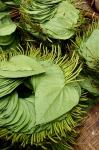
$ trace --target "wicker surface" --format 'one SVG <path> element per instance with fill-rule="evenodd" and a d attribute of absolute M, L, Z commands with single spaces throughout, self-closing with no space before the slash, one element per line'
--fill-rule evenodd
<path fill-rule="evenodd" d="M 80 133 L 81 131 L 80 136 L 77 140 L 77 145 L 75 146 L 75 150 L 99 150 L 99 103 L 97 106 L 92 109 L 88 115 L 88 116 L 85 121 L 84 124 L 85 125 L 81 128 Z"/>

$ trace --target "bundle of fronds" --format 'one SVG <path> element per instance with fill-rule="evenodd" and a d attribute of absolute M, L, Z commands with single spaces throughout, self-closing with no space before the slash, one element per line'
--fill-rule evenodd
<path fill-rule="evenodd" d="M 74 130 L 78 125 L 86 111 L 85 112 L 86 104 L 86 98 L 82 96 L 81 89 L 76 79 L 79 74 L 81 70 L 81 66 L 79 63 L 79 59 L 78 55 L 72 54 L 71 58 L 63 57 L 57 53 L 53 51 L 49 53 L 46 49 L 42 54 L 39 49 L 35 49 L 29 46 L 29 50 L 25 54 L 21 53 L 17 53 L 17 52 L 13 54 L 9 53 L 9 59 L 5 53 L 5 57 L 1 55 L 0 70 L 0 137 L 1 137 L 7 140 L 11 140 L 13 144 L 19 142 L 22 146 L 31 145 L 41 146 L 43 148 L 49 143 L 56 143 L 51 145 L 55 150 L 54 146 L 58 149 L 58 143 L 63 142 L 61 146 L 65 150 L 66 146 L 66 141 L 70 143 L 75 143 L 72 138 L 75 137 L 76 131 Z"/>

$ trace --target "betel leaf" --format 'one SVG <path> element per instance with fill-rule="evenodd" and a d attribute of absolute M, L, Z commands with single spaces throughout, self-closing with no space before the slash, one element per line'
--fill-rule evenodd
<path fill-rule="evenodd" d="M 99 85 L 98 87 L 99 81 L 94 79 L 90 76 L 88 75 L 81 75 L 80 74 L 79 79 L 83 81 L 80 82 L 81 87 L 91 93 L 95 95 L 96 96 L 98 96 L 99 94 Z"/>
<path fill-rule="evenodd" d="M 7 43 L 6 41 L 4 41 L 4 39 L 2 39 L 2 38 L 4 38 L 4 37 L 1 37 L 1 41 L 2 42 L 0 46 L 1 46 L 1 52 L 3 50 L 3 52 L 5 51 L 5 53 L 9 52 L 9 51 L 14 51 L 17 50 L 20 43 L 19 43 L 19 40 L 17 36 L 15 36 L 15 34 L 14 35 L 10 35 L 11 37 L 10 40 L 8 39 Z M 6 36 L 5 36 L 6 37 Z M 6 43 L 5 42 L 6 42 Z M 8 44 L 8 45 L 7 45 Z"/>
<path fill-rule="evenodd" d="M 14 79 L 11 78 L 7 80 L 6 78 L 2 79 L 1 78 L 1 98 L 3 97 L 2 96 L 6 96 L 9 91 L 11 98 L 10 96 L 10 101 L 7 97 L 8 103 L 2 106 L 7 109 L 1 113 L 0 116 L 0 126 L 2 126 L 5 124 L 7 128 L 14 132 L 19 132 L 19 130 L 22 134 L 24 132 L 28 134 L 34 133 L 43 129 L 42 126 L 45 125 L 45 126 L 52 121 L 58 120 L 59 119 L 68 112 L 75 106 L 78 104 L 81 94 L 81 89 L 78 83 L 75 81 L 71 83 L 66 83 L 65 80 L 65 73 L 58 64 L 54 64 L 53 61 L 47 60 L 41 61 L 41 59 L 37 61 L 36 62 L 36 57 L 35 59 L 28 56 L 22 55 L 18 55 L 13 57 L 8 61 L 4 67 L 2 64 L 2 69 L 4 69 L 4 71 L 7 67 L 10 71 L 10 76 L 9 76 L 9 72 L 5 72 L 7 73 L 2 75 L 8 77 L 15 77 L 17 72 L 19 71 L 19 76 L 20 74 L 23 78 L 22 70 L 24 71 L 25 69 L 25 77 L 29 77 L 22 80 L 16 78 Z M 19 87 L 17 86 L 21 84 L 22 83 L 32 90 L 32 93 L 27 97 L 20 97 L 20 94 L 17 93 Z M 17 99 L 17 103 L 10 102 L 14 100 L 14 92 L 18 94 Z M 38 75 L 33 72 L 35 67 L 38 72 Z M 32 72 L 30 76 L 26 73 L 30 70 Z M 12 113 L 6 118 L 5 115 L 10 114 L 9 109 L 10 109 Z M 43 66 L 42 74 L 40 74 L 40 67 L 42 70 L 42 66 Z M 0 71 L 0 75 L 2 73 L 1 69 Z M 44 70 L 45 73 L 43 73 Z M 71 70 L 70 73 L 71 75 Z M 2 100 L 1 103 L 2 105 Z M 14 107 L 15 109 L 12 108 Z"/>
<path fill-rule="evenodd" d="M 43 2 L 34 0 L 34 1 L 29 2 L 26 6 L 23 2 L 22 11 L 22 15 L 25 21 L 23 28 L 24 28 L 29 32 L 35 36 L 39 37 L 39 38 L 47 36 L 48 37 L 56 39 L 60 39 L 64 40 L 65 39 L 69 39 L 73 34 L 74 36 L 75 30 L 75 26 L 76 28 L 79 17 L 79 10 L 76 9 L 70 2 L 66 1 L 61 1 L 63 0 L 57 1 L 45 1 Z"/>
<path fill-rule="evenodd" d="M 0 117 L 0 126 L 6 125 L 7 128 L 14 132 L 19 132 L 19 131 L 23 133 L 32 134 L 36 132 L 36 128 L 38 131 L 38 127 L 40 128 L 39 131 L 43 129 L 38 125 L 43 125 L 55 120 L 61 117 L 69 111 L 75 106 L 78 104 L 80 96 L 81 96 L 81 90 L 79 86 L 76 82 L 65 85 L 64 76 L 63 72 L 61 70 L 58 66 L 50 64 L 46 62 L 45 66 L 46 74 L 37 75 L 30 78 L 30 82 L 34 88 L 34 93 L 32 93 L 32 95 L 27 98 L 20 98 L 16 92 L 11 94 L 10 95 L 10 100 L 9 98 L 9 94 L 7 98 L 6 96 L 5 102 L 0 101 L 0 107 L 2 104 L 2 109 L 5 109 L 5 111 L 1 112 Z"/>
<path fill-rule="evenodd" d="M 57 38 L 60 39 L 67 39 L 71 37 L 74 33 L 75 31 L 75 27 L 79 18 L 79 11 L 75 9 L 75 8 L 72 4 L 67 1 L 64 1 L 60 3 L 57 9 L 57 12 L 53 18 L 48 21 L 44 22 L 46 23 L 41 24 L 41 26 L 44 32 L 50 36 L 51 37 L 57 39 Z"/>
<path fill-rule="evenodd" d="M 55 6 L 50 5 L 46 5 L 38 3 L 40 4 L 38 5 L 37 1 L 36 3 L 37 3 L 36 5 L 34 0 L 32 3 L 32 7 L 30 4 L 30 8 L 28 4 L 24 6 L 26 7 L 26 6 L 28 7 L 24 9 L 26 15 L 27 14 L 28 14 L 32 21 L 40 23 L 42 23 L 46 21 L 46 18 L 48 20 L 52 18 L 56 11 Z"/>
<path fill-rule="evenodd" d="M 17 88 L 23 81 L 23 79 L 4 79 L 0 78 L 0 98 L 9 94 Z"/>
<path fill-rule="evenodd" d="M 0 36 L 4 36 L 12 34 L 14 31 L 15 33 L 16 27 L 17 27 L 15 23 L 13 22 L 12 21 L 8 13 L 0 13 Z"/>
<path fill-rule="evenodd" d="M 26 77 L 38 74 L 44 73 L 45 71 L 45 70 L 42 65 L 41 65 L 34 59 L 24 55 L 17 55 L 19 56 L 15 56 L 10 59 L 8 60 L 10 61 L 4 61 L 0 62 L 0 76 L 2 76 L 2 78 L 15 78 Z"/>
<path fill-rule="evenodd" d="M 15 6 L 20 4 L 21 2 L 21 0 L 4 0 L 4 3 L 8 5 L 13 5 L 11 6 L 15 5 Z"/>
<path fill-rule="evenodd" d="M 33 85 L 35 92 L 35 102 L 36 120 L 36 125 L 40 124 L 47 123 L 56 119 L 65 114 L 70 110 L 76 105 L 78 104 L 81 93 L 79 85 L 76 82 L 74 83 L 69 84 L 65 85 L 65 81 L 63 72 L 62 71 L 58 66 L 50 64 L 47 64 L 47 62 L 45 62 L 46 74 L 40 75 L 42 76 L 37 76 L 32 78 Z"/>
<path fill-rule="evenodd" d="M 32 134 L 35 128 L 35 105 L 33 96 L 32 96 L 28 98 L 22 99 L 23 98 L 18 98 L 18 94 L 15 92 L 3 98 L 1 98 L 0 103 L 0 126 L 5 125 L 7 126 L 9 130 L 16 132 L 20 131 L 21 132 L 25 133 Z M 5 111 L 2 111 L 3 110 Z"/>
<path fill-rule="evenodd" d="M 51 4 L 56 4 L 62 1 L 63 0 L 56 0 L 50 1 L 52 0 L 48 0 L 42 1 L 44 0 L 38 1 L 40 0 L 34 0 L 39 3 L 40 2 L 46 4 L 53 5 Z"/>
<path fill-rule="evenodd" d="M 97 64 L 97 61 L 99 61 L 99 29 L 95 29 L 92 33 L 88 40 L 87 39 L 86 46 L 90 54 L 91 60 L 90 61 L 88 60 L 87 62 L 88 66 L 92 68 L 93 67 Z"/>
<path fill-rule="evenodd" d="M 15 35 L 13 33 L 16 29 L 16 25 L 14 24 L 10 18 L 9 13 L 7 12 L 1 12 L 0 15 L 0 46 L 2 46 L 4 51 L 5 50 L 9 47 L 8 46 L 10 45 L 14 42 L 15 38 Z M 7 46 L 7 48 L 5 47 Z"/>
<path fill-rule="evenodd" d="M 87 64 L 89 68 L 95 69 L 99 66 L 97 66 L 99 62 L 99 29 L 97 29 L 99 28 L 95 29 L 91 32 L 90 36 L 83 40 L 80 46 L 80 49 L 78 51 L 83 58 L 85 59 L 86 63 Z"/>
<path fill-rule="evenodd" d="M 73 115 L 77 114 L 77 121 L 82 116 L 78 115 L 79 111 L 80 113 L 78 104 L 81 96 L 81 88 L 77 82 L 76 79 L 82 67 L 78 65 L 78 59 L 79 61 L 78 55 L 73 54 L 71 59 L 57 55 L 50 52 L 44 54 L 39 51 L 29 51 L 28 56 L 24 55 L 20 55 L 12 56 L 11 54 L 9 61 L 6 62 L 5 66 L 1 65 L 3 70 L 7 69 L 10 70 L 10 76 L 8 72 L 2 75 L 9 76 L 2 79 L 2 76 L 0 76 L 1 81 L 0 86 L 1 84 L 0 111 L 0 127 L 2 130 L 6 130 L 6 136 L 11 137 L 13 142 L 13 133 L 16 137 L 14 142 L 18 142 L 20 138 L 20 143 L 23 143 L 23 139 L 25 135 L 24 143 L 26 144 L 28 138 L 29 144 L 37 144 L 41 143 L 50 137 L 53 138 L 53 136 L 57 137 L 57 128 L 59 133 L 60 127 L 61 127 L 63 133 L 70 131 L 76 126 L 75 120 L 76 118 L 72 118 L 72 114 L 71 111 L 75 111 Z M 13 79 L 14 78 L 8 78 L 15 76 L 18 71 L 22 78 L 17 77 Z M 33 69 L 37 70 L 39 74 L 35 74 Z M 21 74 L 25 69 L 25 77 Z M 28 71 L 31 70 L 32 73 L 29 77 Z M 18 86 L 18 81 L 19 79 L 21 82 Z M 40 67 L 43 73 L 39 72 Z M 58 137 L 62 137 L 61 132 Z M 25 91 L 28 91 L 28 94 L 25 94 Z M 77 113 L 75 109 L 77 104 Z M 0 135 L 2 135 L 2 132 L 0 132 Z M 5 137 L 5 134 L 2 136 Z M 2 64 L 2 60 L 1 62 L 0 64 Z M 4 65 L 4 60 L 3 63 Z M 1 74 L 1 69 L 0 72 Z M 39 141 L 38 139 L 39 136 Z"/>
<path fill-rule="evenodd" d="M 0 36 L 0 44 L 1 46 L 5 46 L 9 45 L 13 42 L 15 38 L 14 35 L 8 35 L 6 36 Z"/>
<path fill-rule="evenodd" d="M 40 87 L 36 90 L 38 90 L 36 94 L 38 93 L 39 94 L 35 96 L 37 97 L 36 104 L 36 123 L 39 124 L 43 123 L 47 123 L 51 121 L 53 121 L 57 118 L 58 118 L 63 115 L 67 113 L 69 111 L 75 106 L 78 104 L 80 96 L 79 97 L 79 93 L 78 91 L 75 87 L 75 86 L 79 86 L 78 87 L 80 86 L 75 84 L 75 85 L 74 88 L 72 84 L 62 87 L 58 88 L 60 87 L 57 86 L 55 91 L 54 86 L 53 87 L 51 83 L 50 88 L 51 88 L 50 92 L 48 87 L 47 86 L 45 90 L 39 91 Z M 42 98 L 39 97 L 42 96 Z M 72 96 L 71 94 L 72 91 Z M 57 81 L 58 83 L 58 80 Z"/>

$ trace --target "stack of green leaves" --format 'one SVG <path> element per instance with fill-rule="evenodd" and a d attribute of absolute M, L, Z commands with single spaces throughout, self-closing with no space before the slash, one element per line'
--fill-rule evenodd
<path fill-rule="evenodd" d="M 39 38 L 48 38 L 59 39 L 63 40 L 68 39 L 75 34 L 75 27 L 77 27 L 77 23 L 79 19 L 79 10 L 76 9 L 69 1 L 65 0 L 32 0 L 29 1 L 23 1 L 21 7 L 21 12 L 22 18 L 23 28 L 28 31 L 33 35 Z"/>
<path fill-rule="evenodd" d="M 2 3 L 5 5 L 15 5 L 15 6 L 20 4 L 21 0 L 2 0 Z"/>
<path fill-rule="evenodd" d="M 15 33 L 16 27 L 15 23 L 13 23 L 9 15 L 9 13 L 5 12 L 1 12 L 0 15 L 0 45 L 1 47 L 4 46 L 6 47 L 12 44 L 15 38 L 14 33 L 13 35 L 14 31 Z"/>
<path fill-rule="evenodd" d="M 15 34 L 16 28 L 17 28 L 17 24 L 16 23 L 12 21 L 10 13 L 10 9 L 12 9 L 8 7 L 7 4 L 1 1 L 0 2 L 0 49 L 6 50 L 9 49 L 14 48 L 16 47 L 18 42 L 17 37 Z"/>
<path fill-rule="evenodd" d="M 0 34 L 0 46 L 3 50 L 12 48 L 15 48 L 17 41 L 15 34 L 14 35 L 17 26 L 11 19 L 10 12 L 11 10 L 13 13 L 13 8 L 18 8 L 17 11 L 19 11 L 21 15 L 20 20 L 20 24 L 17 25 L 22 28 L 23 28 L 23 31 L 33 35 L 37 37 L 45 40 L 50 38 L 55 39 L 63 40 L 68 39 L 74 35 L 76 27 L 78 26 L 78 22 L 80 14 L 79 10 L 76 9 L 70 2 L 71 1 L 63 0 L 55 0 L 52 2 L 51 0 L 41 1 L 37 0 L 31 1 L 33 0 L 27 1 L 17 0 L 9 1 L 11 0 L 7 1 L 6 0 L 2 1 L 0 0 L 0 23 L 1 21 L 0 29 L 1 29 L 3 33 Z"/>
<path fill-rule="evenodd" d="M 80 11 L 76 9 L 70 0 L 12 0 L 0 0 L 0 53 L 0 76 L 0 136 L 7 140 L 15 144 L 17 142 L 23 146 L 39 146 L 43 148 L 47 145 L 49 150 L 63 150 L 70 149 L 67 142 L 74 144 L 74 138 L 76 133 L 75 129 L 79 124 L 85 112 L 86 106 L 85 97 L 82 98 L 83 89 L 91 93 L 95 98 L 99 96 L 99 48 L 99 22 L 90 28 L 86 34 L 84 33 L 83 37 L 77 37 L 77 43 L 78 47 L 77 50 L 80 56 L 81 60 L 79 62 L 79 57 L 77 53 L 69 53 L 68 56 L 61 54 L 61 50 L 56 48 L 49 51 L 46 49 L 47 39 L 54 42 L 62 40 L 70 39 L 74 35 L 78 25 L 78 21 L 80 21 Z M 38 39 L 36 48 L 32 47 L 32 42 L 27 51 L 28 45 L 24 35 L 28 36 L 29 41 L 37 40 L 37 38 L 45 40 L 45 45 L 38 49 L 36 49 L 40 43 Z M 18 22 L 16 23 L 10 18 L 13 13 L 19 14 Z M 17 32 L 21 45 L 23 46 L 16 50 L 16 48 L 18 41 L 16 37 Z M 84 66 L 83 71 L 80 62 L 82 59 Z M 18 35 L 18 31 L 23 30 Z M 49 43 L 49 47 L 54 47 Z M 17 24 L 18 23 L 18 30 L 16 30 Z M 10 48 L 14 48 L 13 52 Z M 3 50 L 10 50 L 8 51 L 2 51 Z M 65 45 L 63 41 L 61 43 Z M 67 42 L 65 46 L 68 46 Z"/>
<path fill-rule="evenodd" d="M 97 22 L 94 23 L 90 26 L 89 27 L 87 32 L 85 33 L 84 34 L 82 38 L 80 37 L 77 38 L 77 42 L 78 46 L 79 46 L 78 51 L 81 57 L 83 58 L 85 66 L 83 70 L 83 72 L 81 76 L 79 77 L 83 79 L 82 83 L 81 81 L 81 86 L 88 91 L 96 96 L 99 96 L 99 76 L 98 78 L 99 74 L 99 23 Z"/>
<path fill-rule="evenodd" d="M 81 66 L 78 63 L 80 58 L 74 54 L 72 55 L 71 59 L 67 59 L 66 56 L 62 57 L 54 53 L 50 53 L 46 52 L 42 56 L 39 50 L 33 52 L 33 50 L 27 55 L 29 56 L 23 55 L 19 55 L 13 56 L 7 60 L 0 61 L 0 137 L 4 137 L 7 139 L 11 139 L 13 143 L 16 142 L 21 142 L 22 145 L 33 144 L 42 146 L 46 143 L 48 139 L 52 141 L 60 141 L 65 138 L 67 139 L 69 132 L 73 132 L 78 123 L 81 119 L 84 112 L 85 105 L 80 105 L 81 97 L 81 89 L 79 85 L 76 80 L 76 78 L 81 70 Z M 28 89 L 26 93 L 21 90 L 26 88 Z"/>

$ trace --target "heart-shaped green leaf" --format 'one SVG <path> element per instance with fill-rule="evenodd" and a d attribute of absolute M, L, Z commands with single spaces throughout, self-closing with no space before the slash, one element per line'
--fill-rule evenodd
<path fill-rule="evenodd" d="M 65 81 L 63 72 L 61 70 L 58 66 L 51 64 L 47 64 L 47 62 L 45 63 L 46 73 L 41 75 L 42 76 L 37 76 L 32 78 L 32 82 L 35 92 L 35 102 L 36 124 L 42 124 L 47 123 L 56 119 L 65 114 L 70 110 L 76 105 L 78 104 L 81 93 L 79 85 L 76 82 L 74 83 L 69 84 L 65 85 Z"/>
<path fill-rule="evenodd" d="M 60 3 L 58 8 L 57 11 L 57 12 L 53 18 L 48 21 L 44 22 L 46 23 L 41 24 L 41 26 L 45 33 L 51 37 L 57 39 L 67 39 L 69 38 L 74 34 L 75 30 L 74 28 L 77 23 L 77 22 L 79 18 L 79 11 L 75 9 L 75 7 L 73 5 L 66 1 L 64 1 Z"/>
<path fill-rule="evenodd" d="M 26 77 L 38 74 L 44 73 L 45 71 L 45 70 L 42 65 L 41 65 L 34 59 L 24 55 L 20 55 L 12 57 L 9 61 L 4 61 L 0 62 L 0 76 L 2 76 L 2 78 L 15 78 Z"/>
<path fill-rule="evenodd" d="M 12 34 L 14 31 L 15 33 L 16 28 L 16 24 L 13 22 L 12 21 L 8 13 L 0 13 L 0 36 L 4 36 Z"/>

